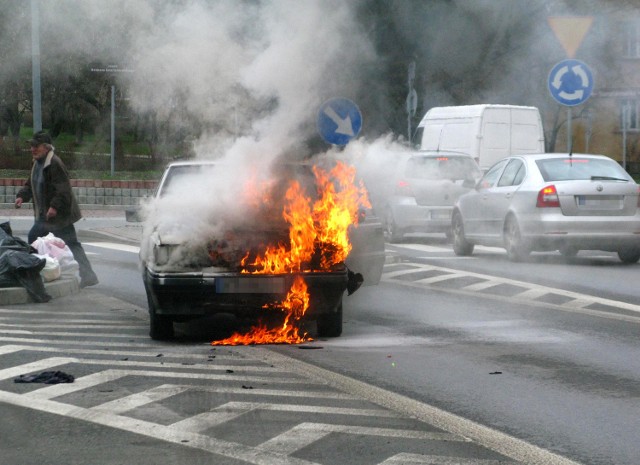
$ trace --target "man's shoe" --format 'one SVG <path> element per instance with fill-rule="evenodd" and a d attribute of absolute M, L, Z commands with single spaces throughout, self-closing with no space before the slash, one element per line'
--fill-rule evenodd
<path fill-rule="evenodd" d="M 99 282 L 98 278 L 94 276 L 95 277 L 85 279 L 81 279 L 80 286 L 80 288 L 85 288 L 85 287 L 97 285 Z"/>

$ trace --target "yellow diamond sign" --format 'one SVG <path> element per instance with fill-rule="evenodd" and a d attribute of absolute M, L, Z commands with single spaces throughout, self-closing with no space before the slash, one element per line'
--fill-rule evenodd
<path fill-rule="evenodd" d="M 573 58 L 576 52 L 592 24 L 594 18 L 589 16 L 579 17 L 560 16 L 556 17 L 549 17 L 548 22 L 555 35 L 565 50 L 569 58 Z"/>

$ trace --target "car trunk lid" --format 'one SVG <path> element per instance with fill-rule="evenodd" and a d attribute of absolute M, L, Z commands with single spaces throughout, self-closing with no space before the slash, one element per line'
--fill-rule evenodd
<path fill-rule="evenodd" d="M 638 186 L 632 182 L 623 181 L 594 179 L 566 182 L 555 182 L 562 213 L 566 216 L 635 216 L 638 205 Z"/>

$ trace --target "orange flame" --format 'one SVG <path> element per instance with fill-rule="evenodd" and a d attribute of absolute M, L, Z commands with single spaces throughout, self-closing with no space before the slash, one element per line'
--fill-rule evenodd
<path fill-rule="evenodd" d="M 299 329 L 296 325 L 305 313 L 309 305 L 309 301 L 310 297 L 307 291 L 307 286 L 304 280 L 301 276 L 296 276 L 293 284 L 285 299 L 279 303 L 269 304 L 264 307 L 269 309 L 273 308 L 282 309 L 285 313 L 285 317 L 282 325 L 276 328 L 269 329 L 264 325 L 253 327 L 249 333 L 245 334 L 236 333 L 226 339 L 218 341 L 213 341 L 210 345 L 239 345 L 262 344 L 295 344 L 314 340 L 305 333 L 300 334 Z"/>
<path fill-rule="evenodd" d="M 296 181 L 292 181 L 286 192 L 282 216 L 289 225 L 289 244 L 269 245 L 262 255 L 256 256 L 252 263 L 248 263 L 249 253 L 241 260 L 242 273 L 265 274 L 284 274 L 317 271 L 328 271 L 335 265 L 345 261 L 351 249 L 348 235 L 349 227 L 358 221 L 358 208 L 371 206 L 364 185 L 355 183 L 355 168 L 338 161 L 331 171 L 327 172 L 317 166 L 313 167 L 319 198 L 314 202 L 304 194 L 303 187 Z M 281 309 L 285 314 L 284 323 L 280 328 L 269 329 L 262 325 L 253 328 L 245 335 L 235 334 L 225 340 L 212 342 L 213 345 L 267 344 L 278 343 L 299 343 L 312 340 L 306 333 L 300 335 L 297 326 L 308 308 L 310 299 L 304 279 L 297 275 L 291 289 L 283 302 L 265 305 L 268 310 Z"/>

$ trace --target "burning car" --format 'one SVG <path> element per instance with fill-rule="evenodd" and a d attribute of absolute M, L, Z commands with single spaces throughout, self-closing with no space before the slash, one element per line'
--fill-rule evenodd
<path fill-rule="evenodd" d="M 174 335 L 173 323 L 220 313 L 229 313 L 242 318 L 254 318 L 260 322 L 248 335 L 235 334 L 226 344 L 302 342 L 311 338 L 300 332 L 301 322 L 315 319 L 318 337 L 333 337 L 341 335 L 343 311 L 342 300 L 345 291 L 351 295 L 361 284 L 370 285 L 379 283 L 384 261 L 384 239 L 382 226 L 371 210 L 364 186 L 355 180 L 355 170 L 342 162 L 335 163 L 330 169 L 304 163 L 276 163 L 270 176 L 248 175 L 238 176 L 228 164 L 208 160 L 171 163 L 164 173 L 154 197 L 148 205 L 140 254 L 143 280 L 148 300 L 150 320 L 150 336 L 154 339 L 168 339 Z"/>

